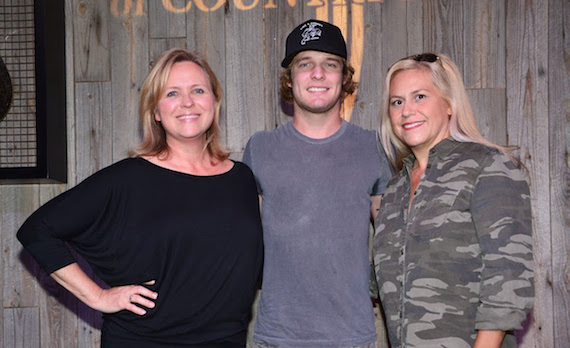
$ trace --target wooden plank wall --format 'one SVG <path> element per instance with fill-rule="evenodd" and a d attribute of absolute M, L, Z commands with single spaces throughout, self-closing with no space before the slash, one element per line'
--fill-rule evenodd
<path fill-rule="evenodd" d="M 357 98 L 346 101 L 344 117 L 365 128 L 377 128 L 383 76 L 388 66 L 400 57 L 424 51 L 439 51 L 450 55 L 460 66 L 482 130 L 494 142 L 520 146 L 520 152 L 529 171 L 533 206 L 536 270 L 536 304 L 525 330 L 519 335 L 520 347 L 567 347 L 570 340 L 570 259 L 569 213 L 570 91 L 570 6 L 567 0 L 280 0 L 109 0 L 66 0 L 66 34 L 69 183 L 65 185 L 0 185 L 0 347 L 96 347 L 99 343 L 100 315 L 78 302 L 43 273 L 15 239 L 15 231 L 28 215 L 46 201 L 82 180 L 95 171 L 123 158 L 140 139 L 137 112 L 139 90 L 153 60 L 169 47 L 180 46 L 204 53 L 224 86 L 222 120 L 223 138 L 235 159 L 240 159 L 246 141 L 255 131 L 275 128 L 290 120 L 290 108 L 284 108 L 279 99 L 278 82 L 286 35 L 296 25 L 309 17 L 332 21 L 343 29 L 360 82 Z"/>

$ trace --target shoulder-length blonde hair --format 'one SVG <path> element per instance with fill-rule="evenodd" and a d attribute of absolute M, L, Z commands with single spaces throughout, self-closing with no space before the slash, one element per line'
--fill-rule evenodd
<path fill-rule="evenodd" d="M 430 73 L 433 83 L 450 106 L 452 112 L 449 124 L 450 136 L 457 141 L 478 143 L 495 148 L 503 153 L 520 166 L 520 161 L 512 153 L 514 147 L 506 147 L 493 144 L 484 138 L 477 127 L 469 100 L 458 67 L 445 55 L 437 53 L 424 53 L 399 60 L 389 68 L 384 82 L 382 98 L 381 119 L 381 135 L 384 149 L 389 160 L 396 169 L 402 169 L 402 159 L 412 153 L 411 149 L 394 134 L 389 115 L 390 100 L 389 91 L 391 82 L 398 73 L 408 70 L 419 69 Z"/>
<path fill-rule="evenodd" d="M 221 161 L 228 158 L 229 154 L 222 145 L 219 136 L 220 129 L 219 124 L 219 117 L 222 94 L 221 84 L 205 59 L 199 55 L 181 48 L 174 48 L 163 53 L 154 65 L 142 86 L 139 104 L 139 114 L 143 131 L 143 140 L 137 147 L 130 152 L 130 156 L 161 156 L 168 157 L 169 151 L 165 131 L 161 123 L 155 120 L 155 111 L 163 93 L 172 68 L 176 63 L 188 61 L 196 64 L 205 72 L 209 79 L 215 99 L 215 108 L 214 119 L 211 126 L 206 132 L 206 140 L 204 149 L 208 152 L 214 161 Z"/>

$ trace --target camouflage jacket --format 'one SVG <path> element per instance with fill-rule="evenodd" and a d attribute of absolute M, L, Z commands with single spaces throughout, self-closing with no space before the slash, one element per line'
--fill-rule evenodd
<path fill-rule="evenodd" d="M 436 145 L 430 152 L 427 168 L 408 212 L 411 191 L 410 174 L 414 159 L 413 154 L 405 159 L 403 170 L 392 179 L 382 199 L 382 207 L 376 220 L 373 250 L 374 261 L 381 301 L 385 312 L 389 338 L 392 347 L 472 347 L 478 330 L 499 330 L 508 331 L 501 347 L 516 347 L 516 341 L 510 331 L 521 328 L 533 303 L 533 267 L 530 200 L 529 188 L 521 171 L 505 156 L 495 149 L 474 143 L 461 143 L 448 138 Z"/>

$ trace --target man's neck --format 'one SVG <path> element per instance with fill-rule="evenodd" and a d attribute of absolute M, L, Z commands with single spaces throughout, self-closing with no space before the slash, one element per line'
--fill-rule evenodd
<path fill-rule="evenodd" d="M 338 131 L 342 125 L 342 120 L 340 116 L 340 108 L 326 113 L 320 114 L 316 114 L 305 112 L 299 112 L 296 109 L 293 118 L 293 126 L 302 134 L 313 139 L 323 139 L 332 135 Z"/>

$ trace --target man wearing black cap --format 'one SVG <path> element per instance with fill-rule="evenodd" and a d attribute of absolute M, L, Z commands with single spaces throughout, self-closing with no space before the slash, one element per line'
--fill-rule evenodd
<path fill-rule="evenodd" d="M 380 202 L 380 197 L 391 175 L 384 153 L 378 145 L 376 132 L 365 130 L 342 120 L 340 116 L 341 105 L 345 96 L 354 92 L 358 84 L 352 80 L 354 70 L 347 61 L 346 45 L 339 28 L 326 22 L 309 20 L 296 27 L 287 38 L 285 58 L 282 62 L 281 93 L 284 100 L 294 105 L 293 120 L 273 131 L 258 132 L 252 136 L 245 149 L 243 160 L 254 171 L 262 201 L 262 215 L 265 249 L 265 260 L 261 295 L 254 332 L 254 340 L 257 347 L 376 347 L 376 338 L 373 312 L 369 294 L 368 235 L 371 211 L 376 212 Z"/>

